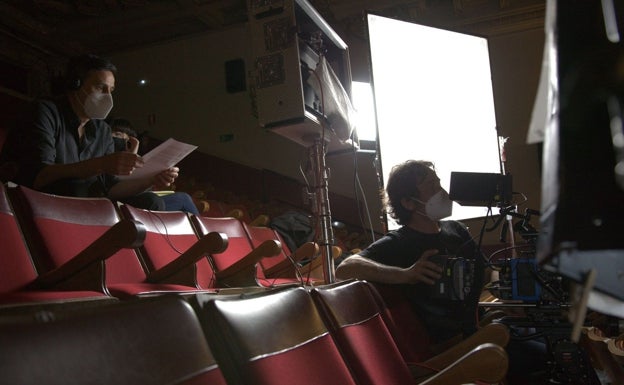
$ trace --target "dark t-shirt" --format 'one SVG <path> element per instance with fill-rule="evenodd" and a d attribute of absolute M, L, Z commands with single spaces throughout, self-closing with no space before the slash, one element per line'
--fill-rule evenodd
<path fill-rule="evenodd" d="M 465 297 L 464 301 L 455 301 L 431 298 L 431 285 L 421 284 L 399 285 L 401 290 L 410 301 L 424 323 L 434 340 L 441 342 L 458 334 L 470 335 L 476 330 L 477 308 L 484 275 L 484 261 L 471 236 L 464 225 L 456 221 L 441 221 L 441 233 L 431 234 L 422 233 L 405 226 L 390 232 L 358 254 L 362 256 L 383 264 L 404 268 L 411 267 L 427 249 L 439 249 L 439 254 L 460 257 L 474 261 L 475 267 L 472 279 L 472 289 Z"/>
<path fill-rule="evenodd" d="M 81 141 L 78 136 L 78 129 L 80 122 L 70 105 L 66 96 L 53 100 L 41 100 L 34 103 L 26 115 L 10 133 L 4 146 L 1 158 L 3 162 L 15 162 L 17 166 L 17 173 L 13 181 L 31 188 L 37 175 L 46 165 L 59 164 L 69 164 L 114 153 L 114 148 L 110 126 L 102 120 L 90 120 L 85 126 L 85 133 Z M 109 190 L 118 180 L 115 176 L 103 174 L 83 179 L 75 178 L 62 179 L 43 187 L 42 191 L 59 195 L 83 197 L 94 196 L 107 196 Z"/>

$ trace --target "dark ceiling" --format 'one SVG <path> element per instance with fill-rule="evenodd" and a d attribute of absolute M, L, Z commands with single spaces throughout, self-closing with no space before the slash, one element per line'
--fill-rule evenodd
<path fill-rule="evenodd" d="M 222 29 L 245 23 L 247 19 L 246 0 L 6 0 L 2 0 L 0 7 L 0 41 L 16 43 L 48 55 L 64 57 L 86 52 L 109 54 L 149 44 Z M 542 28 L 546 0 L 322 0 L 309 0 L 330 25 L 348 41 L 346 34 L 361 34 L 363 15 L 366 10 L 382 15 L 485 36 L 490 36 L 529 29 Z M 252 0 L 277 4 L 286 0 Z"/>

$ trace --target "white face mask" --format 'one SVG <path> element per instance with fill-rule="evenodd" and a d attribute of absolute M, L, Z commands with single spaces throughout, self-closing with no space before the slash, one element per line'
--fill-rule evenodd
<path fill-rule="evenodd" d="M 449 217 L 452 213 L 452 206 L 453 202 L 449 198 L 448 193 L 443 190 L 439 190 L 437 193 L 430 197 L 428 201 L 425 203 L 415 198 L 412 199 L 425 205 L 425 215 L 429 218 L 434 221 L 438 221 L 444 218 Z"/>
<path fill-rule="evenodd" d="M 84 102 L 83 106 L 85 113 L 89 118 L 94 119 L 105 119 L 113 107 L 113 102 L 112 95 L 109 93 L 93 92 L 95 93 L 88 94 Z"/>

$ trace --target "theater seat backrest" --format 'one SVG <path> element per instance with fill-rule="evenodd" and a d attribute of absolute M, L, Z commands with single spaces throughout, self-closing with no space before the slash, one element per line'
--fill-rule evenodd
<path fill-rule="evenodd" d="M 4 185 L 0 185 L 0 229 L 0 245 L 2 245 L 0 252 L 0 293 L 8 292 L 20 289 L 31 282 L 36 278 L 37 274 L 30 255 L 25 243 L 24 239 L 6 195 L 6 189 Z"/>
<path fill-rule="evenodd" d="M 251 252 L 253 249 L 252 245 L 240 221 L 231 217 L 226 217 L 218 218 L 202 216 L 193 216 L 192 219 L 200 235 L 204 235 L 210 232 L 219 232 L 227 235 L 228 239 L 228 246 L 224 252 L 212 255 L 212 260 L 217 271 L 224 270 Z"/>
<path fill-rule="evenodd" d="M 335 344 L 312 301 L 308 292 L 302 287 L 279 289 L 243 298 L 207 301 L 201 311 L 208 321 L 206 331 L 210 344 L 229 385 L 247 385 L 349 385 L 355 383 Z"/>
<path fill-rule="evenodd" d="M 19 205 L 20 222 L 29 245 L 38 271 L 44 272 L 64 264 L 102 235 L 112 226 L 119 222 L 120 218 L 114 204 L 106 198 L 80 198 L 59 196 L 44 193 L 21 186 L 11 190 Z M 122 249 L 106 261 L 106 283 L 120 283 L 142 282 L 145 278 L 145 274 L 134 249 Z"/>
<path fill-rule="evenodd" d="M 259 281 L 268 286 L 292 283 L 315 284 L 322 283 L 324 280 L 311 277 L 310 272 L 311 263 L 304 266 L 299 265 L 302 259 L 309 260 L 315 257 L 319 247 L 311 242 L 304 245 L 297 250 L 299 254 L 296 255 L 292 253 L 283 239 L 276 230 L 265 226 L 255 226 L 243 223 L 246 232 L 254 247 L 259 247 L 264 241 L 276 241 L 280 243 L 281 247 L 281 252 L 274 256 L 262 258 L 259 262 L 257 276 L 263 278 Z"/>
<path fill-rule="evenodd" d="M 373 294 L 378 301 L 379 306 L 382 308 L 382 316 L 401 352 L 403 357 L 406 362 L 421 362 L 432 357 L 433 353 L 431 348 L 433 344 L 432 340 L 422 321 L 416 313 L 411 302 L 410 302 L 401 288 L 393 285 L 369 282 L 373 289 Z"/>
<path fill-rule="evenodd" d="M 265 271 L 278 264 L 288 259 L 288 255 L 285 249 L 287 247 L 285 243 L 283 243 L 277 234 L 276 231 L 268 227 L 255 226 L 251 226 L 245 223 L 242 223 L 252 243 L 253 247 L 257 247 L 265 241 L 268 240 L 273 240 L 280 241 L 282 248 L 282 252 L 276 256 L 264 258 L 259 262 L 260 267 Z"/>
<path fill-rule="evenodd" d="M 52 313 L 44 323 L 0 324 L 0 382 L 15 385 L 68 385 L 99 384 L 134 385 L 141 384 L 164 385 L 174 384 L 185 385 L 197 384 L 224 385 L 226 384 L 207 344 L 197 317 L 189 305 L 182 300 L 170 296 L 99 307 L 80 312 L 76 311 L 68 316 Z"/>
<path fill-rule="evenodd" d="M 358 383 L 364 385 L 405 384 L 414 383 L 410 371 L 383 320 L 380 310 L 365 281 L 349 281 L 336 284 L 313 288 L 311 293 L 336 339 L 339 347 L 353 371 Z"/>
<path fill-rule="evenodd" d="M 122 214 L 127 218 L 133 219 L 143 223 L 147 231 L 145 240 L 139 250 L 149 270 L 156 270 L 173 261 L 197 242 L 199 238 L 186 213 L 179 211 L 158 212 L 140 209 L 127 205 L 121 205 Z M 203 257 L 195 264 L 196 270 L 196 284 L 201 288 L 214 288 L 214 272 L 207 258 Z"/>

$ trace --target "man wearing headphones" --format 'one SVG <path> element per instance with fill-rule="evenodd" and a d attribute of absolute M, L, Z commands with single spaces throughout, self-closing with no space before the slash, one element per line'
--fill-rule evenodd
<path fill-rule="evenodd" d="M 83 197 L 102 196 L 115 200 L 120 200 L 138 207 L 155 210 L 164 210 L 164 203 L 157 195 L 147 191 L 151 188 L 164 189 L 174 182 L 178 175 L 178 168 L 174 167 L 167 169 L 152 177 L 119 180 L 116 175 L 129 175 L 143 164 L 141 157 L 133 152 L 115 152 L 110 127 L 104 120 L 113 106 L 112 92 L 115 86 L 116 67 L 109 60 L 93 55 L 85 55 L 70 60 L 66 76 L 66 93 L 59 98 L 37 101 L 30 112 L 16 129 L 12 130 L 3 148 L 2 161 L 13 161 L 17 166 L 14 182 L 42 191 L 59 195 Z"/>

